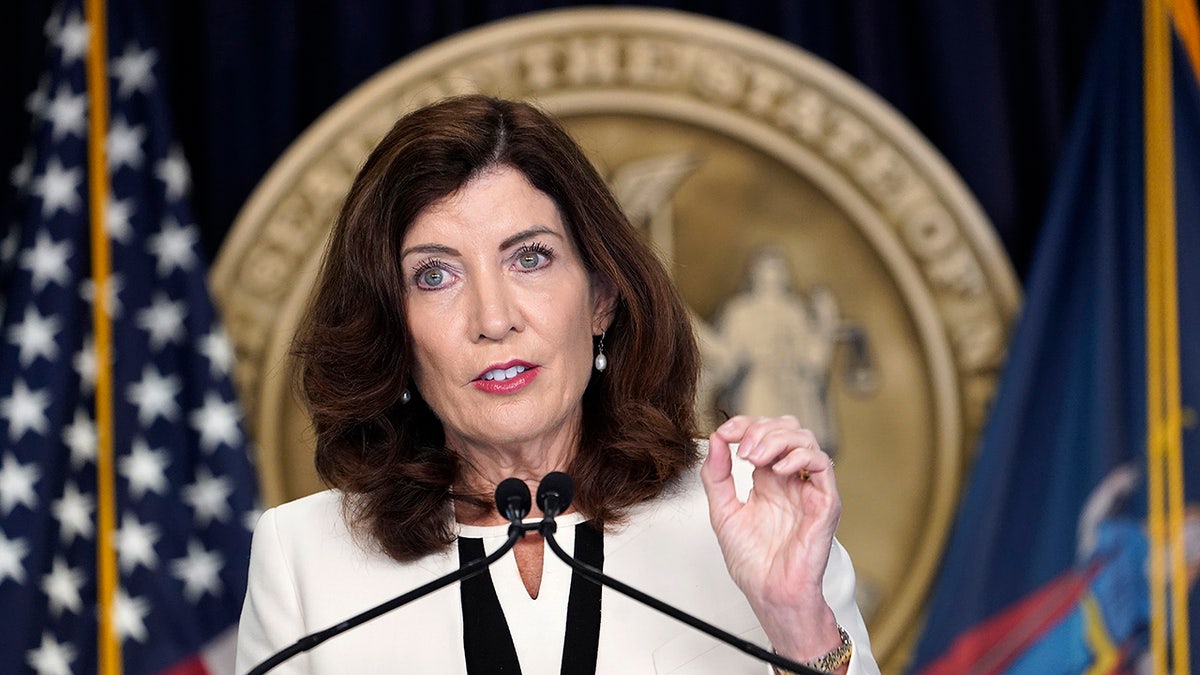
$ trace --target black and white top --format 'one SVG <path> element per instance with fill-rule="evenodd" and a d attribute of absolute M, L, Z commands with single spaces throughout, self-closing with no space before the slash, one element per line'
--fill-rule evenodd
<path fill-rule="evenodd" d="M 572 571 L 547 549 L 538 598 L 530 598 L 511 554 L 497 561 L 476 584 L 450 586 L 334 638 L 273 670 L 279 673 L 405 672 L 410 673 L 468 673 L 468 651 L 477 655 L 506 649 L 505 638 L 487 635 L 498 623 L 493 613 L 497 602 L 523 675 L 556 675 L 563 671 L 564 643 L 568 643 L 571 660 L 579 649 L 594 650 L 596 673 L 769 674 L 770 667 L 692 628 L 607 588 L 599 593 L 599 635 L 589 638 L 593 602 L 578 587 L 572 600 Z M 506 540 L 507 526 L 459 526 L 460 543 L 450 550 L 402 565 L 353 538 L 342 517 L 339 492 L 326 491 L 266 511 L 255 530 L 247 595 L 239 630 L 237 669 L 240 674 L 305 635 L 327 627 L 455 569 L 481 547 L 491 553 Z M 730 578 L 708 520 L 707 502 L 697 473 L 693 473 L 675 491 L 634 510 L 625 526 L 602 535 L 603 572 L 741 637 L 769 646 L 747 602 Z M 850 674 L 878 673 L 863 621 L 854 599 L 854 571 L 846 551 L 835 541 L 824 583 L 825 597 L 856 645 Z M 585 555 L 591 528 L 578 513 L 560 516 L 557 540 L 566 551 Z M 572 632 L 567 638 L 568 606 L 572 601 Z"/>

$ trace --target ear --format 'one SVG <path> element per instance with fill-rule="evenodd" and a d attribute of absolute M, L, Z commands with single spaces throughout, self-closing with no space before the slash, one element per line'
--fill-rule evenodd
<path fill-rule="evenodd" d="M 606 279 L 594 274 L 591 283 L 593 304 L 592 317 L 592 331 L 594 335 L 599 335 L 610 327 L 617 305 L 618 293 L 614 285 Z"/>

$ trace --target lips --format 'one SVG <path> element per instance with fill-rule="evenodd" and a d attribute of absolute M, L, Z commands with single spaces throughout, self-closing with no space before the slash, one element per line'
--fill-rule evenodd
<path fill-rule="evenodd" d="M 540 369 L 538 366 L 524 361 L 515 360 L 509 362 L 491 365 L 477 376 L 471 383 L 474 387 L 487 393 L 500 394 L 508 394 L 520 390 L 533 381 Z"/>

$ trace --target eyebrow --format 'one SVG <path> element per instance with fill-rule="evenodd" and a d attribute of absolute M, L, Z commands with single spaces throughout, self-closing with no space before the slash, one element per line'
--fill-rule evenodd
<path fill-rule="evenodd" d="M 438 244 L 429 243 L 415 245 L 407 248 L 402 251 L 401 258 L 402 259 L 412 254 L 419 253 L 430 254 L 428 253 L 440 254 L 450 256 L 457 256 L 461 254 L 455 249 L 449 246 Z"/>
<path fill-rule="evenodd" d="M 500 245 L 499 249 L 502 250 L 509 248 L 525 239 L 527 239 L 539 234 L 549 234 L 562 238 L 562 234 L 546 226 L 539 225 L 517 233 L 505 239 Z"/>
<path fill-rule="evenodd" d="M 547 234 L 563 238 L 562 234 L 546 226 L 539 225 L 527 229 L 510 236 L 501 242 L 498 250 L 504 250 L 524 240 L 540 234 Z M 462 254 L 456 249 L 442 244 L 426 243 L 412 246 L 402 250 L 401 259 L 415 253 L 428 254 L 437 254 L 449 256 L 458 256 Z"/>

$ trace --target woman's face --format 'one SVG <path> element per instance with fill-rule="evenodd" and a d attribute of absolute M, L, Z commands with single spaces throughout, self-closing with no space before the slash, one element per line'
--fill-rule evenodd
<path fill-rule="evenodd" d="M 593 284 L 551 198 L 536 189 L 518 170 L 505 166 L 485 172 L 454 193 L 421 212 L 406 233 L 402 249 L 408 325 L 415 346 L 415 386 L 444 425 L 448 446 L 461 451 L 523 448 L 540 443 L 545 451 L 572 451 L 581 415 L 581 397 L 591 374 L 593 337 L 606 327 L 613 300 L 602 284 Z"/>

